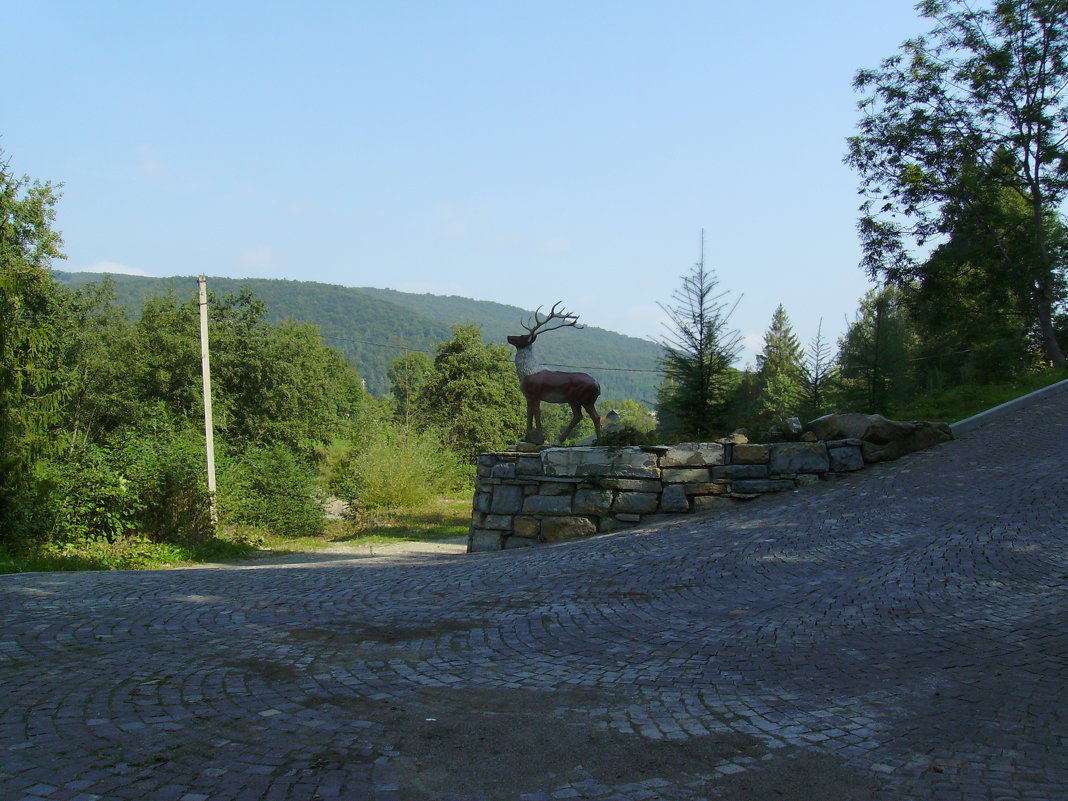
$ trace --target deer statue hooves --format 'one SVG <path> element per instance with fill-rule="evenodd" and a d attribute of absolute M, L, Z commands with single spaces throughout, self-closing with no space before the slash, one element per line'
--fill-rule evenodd
<path fill-rule="evenodd" d="M 539 334 L 565 327 L 583 328 L 578 322 L 578 316 L 559 309 L 562 300 L 552 306 L 548 316 L 542 317 L 539 306 L 532 319 L 519 323 L 528 333 L 524 335 L 508 336 L 507 341 L 516 348 L 515 365 L 520 381 L 520 389 L 526 400 L 527 432 L 524 437 L 525 441 L 540 445 L 544 440 L 541 418 L 541 402 L 569 404 L 573 418 L 556 439 L 557 444 L 562 443 L 581 421 L 583 410 L 591 417 L 596 434 L 600 436 L 600 417 L 594 405 L 600 394 L 600 386 L 596 379 L 586 373 L 543 370 L 537 362 L 532 347 Z"/>

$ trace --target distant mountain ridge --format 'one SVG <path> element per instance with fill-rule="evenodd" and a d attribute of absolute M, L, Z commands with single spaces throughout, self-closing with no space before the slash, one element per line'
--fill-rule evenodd
<path fill-rule="evenodd" d="M 220 296 L 247 288 L 265 303 L 269 320 L 292 318 L 318 325 L 326 341 L 356 365 L 372 393 L 381 395 L 389 392 L 388 367 L 394 359 L 413 349 L 433 354 L 435 345 L 450 338 L 453 325 L 469 322 L 481 325 L 485 340 L 503 344 L 507 335 L 523 333 L 518 322 L 532 312 L 508 305 L 459 297 L 409 293 L 368 287 L 355 288 L 315 282 L 278 279 L 240 279 L 208 277 L 208 288 Z M 603 397 L 619 400 L 631 398 L 653 405 L 660 379 L 657 369 L 661 347 L 655 343 L 594 327 L 580 329 L 564 328 L 537 340 L 538 359 L 547 366 L 590 372 L 601 382 Z M 196 295 L 198 282 L 194 276 L 161 278 L 111 274 L 119 302 L 138 314 L 144 299 L 173 291 L 183 300 Z M 73 289 L 104 278 L 103 273 L 52 272 L 56 280 Z"/>

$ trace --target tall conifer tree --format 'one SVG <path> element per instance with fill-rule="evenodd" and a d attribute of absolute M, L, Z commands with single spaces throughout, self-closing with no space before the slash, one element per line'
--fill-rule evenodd
<path fill-rule="evenodd" d="M 793 330 L 785 308 L 781 303 L 775 310 L 770 326 L 764 337 L 764 348 L 757 358 L 761 387 L 758 403 L 758 411 L 778 423 L 798 413 L 803 393 L 803 350 Z"/>
<path fill-rule="evenodd" d="M 727 291 L 717 292 L 718 282 L 715 272 L 704 265 L 704 235 L 701 231 L 701 258 L 682 279 L 682 286 L 674 292 L 671 305 L 660 305 L 669 317 L 668 335 L 661 340 L 664 351 L 662 362 L 665 378 L 658 401 L 661 425 L 671 435 L 701 439 L 720 432 L 727 424 L 727 393 L 732 375 L 732 365 L 740 351 L 740 334 L 729 326 L 729 319 L 738 301 L 729 306 L 726 300 Z"/>

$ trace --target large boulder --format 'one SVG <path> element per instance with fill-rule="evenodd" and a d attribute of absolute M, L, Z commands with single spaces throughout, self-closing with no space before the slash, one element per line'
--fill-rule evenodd
<path fill-rule="evenodd" d="M 830 441 L 852 439 L 861 441 L 864 461 L 868 463 L 895 459 L 906 454 L 952 439 L 953 435 L 948 425 L 940 422 L 916 421 L 894 421 L 877 414 L 844 413 L 826 415 L 809 422 L 808 427 L 821 441 Z"/>

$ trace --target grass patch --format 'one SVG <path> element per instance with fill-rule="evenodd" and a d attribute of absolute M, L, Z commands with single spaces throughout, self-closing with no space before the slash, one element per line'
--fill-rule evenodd
<path fill-rule="evenodd" d="M 160 569 L 249 556 L 256 548 L 247 542 L 221 535 L 203 542 L 187 544 L 157 543 L 139 535 L 115 540 L 92 539 L 62 544 L 47 543 L 33 548 L 13 552 L 0 547 L 0 574 L 11 573 L 95 570 L 121 570 Z"/>
<path fill-rule="evenodd" d="M 1012 382 L 983 385 L 970 384 L 953 388 L 940 393 L 920 397 L 895 412 L 894 418 L 906 420 L 930 420 L 954 423 L 1049 385 L 1068 378 L 1068 371 L 1060 369 L 1048 369 L 1027 374 Z"/>
<path fill-rule="evenodd" d="M 313 537 L 300 537 L 266 536 L 264 547 L 276 553 L 288 553 L 312 551 L 336 544 L 363 545 L 383 545 L 406 542 L 450 539 L 467 535 L 471 518 L 471 497 L 466 493 L 461 496 L 440 497 L 415 509 L 370 512 L 359 514 L 352 518 L 328 521 L 324 534 Z"/>
<path fill-rule="evenodd" d="M 368 513 L 349 519 L 327 521 L 324 533 L 318 536 L 288 537 L 270 534 L 254 528 L 225 529 L 216 537 L 203 542 L 186 544 L 156 543 L 144 537 L 136 536 L 110 541 L 103 539 L 89 539 L 67 544 L 44 544 L 32 549 L 13 551 L 0 547 L 0 573 L 106 570 L 162 569 L 244 558 L 254 555 L 295 553 L 314 551 L 336 544 L 368 546 L 417 541 L 431 541 L 467 536 L 471 516 L 470 494 L 435 499 L 415 509 Z"/>

